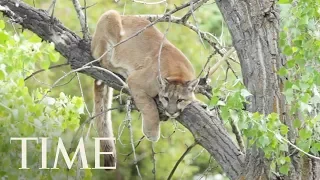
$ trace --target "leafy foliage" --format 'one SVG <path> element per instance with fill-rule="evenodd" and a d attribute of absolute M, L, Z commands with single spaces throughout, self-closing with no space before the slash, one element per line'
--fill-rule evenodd
<path fill-rule="evenodd" d="M 48 137 L 53 139 L 48 147 L 48 161 L 52 163 L 55 153 L 57 137 L 62 136 L 64 131 L 68 130 L 73 131 L 78 128 L 81 115 L 84 107 L 82 98 L 66 96 L 62 91 L 59 97 L 55 98 L 44 95 L 47 90 L 40 88 L 31 90 L 25 85 L 24 78 L 35 68 L 35 64 L 39 64 L 44 68 L 48 68 L 50 61 L 55 62 L 59 60 L 59 55 L 54 50 L 54 44 L 41 43 L 40 39 L 35 36 L 29 37 L 23 34 L 19 35 L 14 35 L 4 30 L 4 21 L 0 19 L 0 62 L 1 66 L 0 97 L 1 101 L 0 106 L 0 135 L 1 147 L 0 156 L 1 160 L 0 165 L 2 167 L 0 171 L 0 176 L 10 179 L 18 179 L 22 178 L 31 179 L 55 179 L 62 176 L 58 171 L 42 171 L 38 170 L 41 160 L 41 145 L 31 141 L 27 144 L 28 155 L 27 158 L 28 162 L 27 167 L 32 168 L 34 171 L 20 171 L 16 170 L 21 166 L 21 142 L 17 141 L 10 142 L 10 137 Z M 73 170 L 68 173 L 74 173 Z"/>

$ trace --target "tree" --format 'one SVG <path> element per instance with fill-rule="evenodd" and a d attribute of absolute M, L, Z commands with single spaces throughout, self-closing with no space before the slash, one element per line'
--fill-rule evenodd
<path fill-rule="evenodd" d="M 251 118 L 252 122 L 246 123 L 249 128 L 243 129 L 250 147 L 243 153 L 234 142 L 223 125 L 219 116 L 213 116 L 197 103 L 192 103 L 177 120 L 191 131 L 194 136 L 196 143 L 204 147 L 216 160 L 230 179 L 299 179 L 303 178 L 310 179 L 320 179 L 320 161 L 313 156 L 306 156 L 300 157 L 300 150 L 295 145 L 298 140 L 297 133 L 302 134 L 293 125 L 294 116 L 292 116 L 291 109 L 283 94 L 285 88 L 286 74 L 279 73 L 286 64 L 286 57 L 282 55 L 279 45 L 280 20 L 277 2 L 267 0 L 259 1 L 252 1 L 225 0 L 216 2 L 232 36 L 232 41 L 240 61 L 244 85 L 250 93 L 246 97 L 246 118 Z M 121 91 L 122 85 L 118 78 L 99 69 L 98 63 L 87 65 L 92 59 L 90 51 L 90 40 L 85 30 L 85 23 L 82 22 L 82 28 L 85 38 L 81 38 L 65 27 L 56 19 L 50 16 L 45 12 L 34 8 L 22 2 L 17 6 L 15 1 L 7 0 L 0 0 L 0 9 L 4 15 L 12 19 L 26 29 L 30 30 L 46 41 L 53 42 L 57 52 L 64 56 L 75 71 L 84 73 L 96 79 L 100 79 L 113 88 Z M 224 55 L 214 42 L 210 41 L 202 32 L 182 19 L 169 18 L 176 12 L 187 7 L 199 8 L 206 1 L 194 0 L 177 7 L 161 16 L 148 18 L 153 22 L 150 26 L 160 21 L 170 21 L 184 25 L 195 31 L 206 40 L 223 56 Z M 270 153 L 278 147 L 285 147 L 277 154 Z M 265 122 L 267 129 L 259 129 Z M 312 145 L 317 145 L 311 141 L 307 153 Z M 81 12 L 78 8 L 78 13 L 81 22 Z M 277 147 L 269 148 L 273 142 Z M 278 157 L 282 158 L 279 162 L 275 162 Z M 190 15 L 184 16 L 187 20 Z M 273 127 L 276 131 L 270 131 Z"/>

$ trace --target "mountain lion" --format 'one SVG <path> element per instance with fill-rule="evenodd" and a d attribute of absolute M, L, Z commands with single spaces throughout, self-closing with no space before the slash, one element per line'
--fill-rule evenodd
<path fill-rule="evenodd" d="M 147 139 L 154 142 L 159 140 L 160 134 L 160 124 L 157 106 L 153 98 L 158 95 L 160 101 L 164 107 L 166 115 L 172 118 L 177 118 L 186 106 L 194 100 L 194 91 L 198 83 L 198 79 L 196 79 L 193 67 L 184 54 L 166 39 L 162 33 L 153 26 L 146 29 L 138 35 L 119 45 L 114 48 L 112 47 L 121 41 L 126 39 L 150 24 L 148 20 L 140 17 L 130 16 L 121 16 L 117 11 L 111 10 L 104 13 L 99 20 L 91 42 L 91 50 L 94 58 L 99 58 L 104 55 L 100 61 L 102 67 L 121 75 L 126 79 L 130 92 L 134 100 L 136 106 L 142 114 L 142 130 Z M 99 135 L 104 137 L 113 136 L 110 110 L 105 116 L 105 110 L 111 106 L 105 105 L 112 97 L 111 88 L 106 89 L 105 84 L 95 81 L 94 91 L 95 93 L 95 113 L 97 117 L 97 124 Z M 115 164 L 115 147 L 114 142 L 109 142 L 101 142 L 101 149 L 106 152 L 114 152 L 114 155 L 105 155 L 105 166 Z M 160 67 L 159 66 L 158 59 L 161 43 Z M 159 67 L 162 74 L 159 75 Z"/>

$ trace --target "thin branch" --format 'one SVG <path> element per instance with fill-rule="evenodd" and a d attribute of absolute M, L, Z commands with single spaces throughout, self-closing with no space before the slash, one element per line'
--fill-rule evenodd
<path fill-rule="evenodd" d="M 179 164 L 181 163 L 184 158 L 189 152 L 192 148 L 196 146 L 198 143 L 196 141 L 191 145 L 189 146 L 179 159 L 176 163 L 174 167 L 170 173 L 167 179 L 168 180 L 170 180 L 172 177 Z"/>
<path fill-rule="evenodd" d="M 197 31 L 197 33 L 201 42 L 203 45 L 205 47 L 202 36 L 201 37 L 200 32 L 196 18 L 194 14 L 194 6 L 193 8 L 194 5 L 192 1 L 191 2 L 190 7 L 190 11 L 194 21 Z M 183 23 L 185 23 L 184 21 Z"/>
<path fill-rule="evenodd" d="M 85 14 L 83 12 L 80 4 L 78 0 L 72 0 L 74 6 L 78 16 L 80 23 L 83 35 L 84 40 L 88 40 L 89 39 L 89 35 L 87 23 Z"/>
<path fill-rule="evenodd" d="M 54 13 L 56 2 L 58 0 L 53 0 L 47 11 L 50 12 L 52 8 L 51 17 L 51 21 L 52 21 Z"/>
<path fill-rule="evenodd" d="M 154 147 L 155 143 L 153 142 L 151 142 L 152 159 L 153 167 L 152 171 L 154 178 L 154 180 L 156 180 L 156 163 L 155 154 L 156 154 L 154 150 Z"/>
<path fill-rule="evenodd" d="M 161 54 L 164 42 L 166 38 L 166 36 L 168 32 L 171 25 L 171 22 L 169 21 L 167 28 L 164 33 L 163 36 L 162 42 L 161 42 L 159 51 L 158 56 L 158 76 L 161 77 Z"/>
<path fill-rule="evenodd" d="M 93 3 L 93 4 L 86 6 L 86 5 L 80 9 L 85 10 L 94 6 L 98 3 Z M 87 19 L 86 13 L 85 16 Z M 86 1 L 85 0 L 85 2 L 86 2 Z M 86 12 L 87 11 L 85 11 L 85 12 Z"/>
<path fill-rule="evenodd" d="M 205 70 L 207 66 L 212 58 L 217 52 L 215 51 L 213 52 L 209 55 L 205 64 L 201 70 L 201 71 L 198 76 L 197 78 L 199 78 L 201 75 Z"/>
<path fill-rule="evenodd" d="M 112 46 L 112 47 L 104 52 L 101 56 L 94 60 L 86 64 L 87 65 L 92 64 L 95 62 L 99 62 L 106 54 L 110 52 L 116 47 L 124 43 L 137 36 L 150 27 L 151 27 L 155 24 L 159 22 L 166 20 L 164 19 L 170 19 L 172 14 L 187 7 L 192 3 L 190 2 L 186 2 L 188 3 L 183 4 L 180 6 L 178 6 L 174 9 L 166 13 L 162 16 L 161 17 L 157 16 L 157 17 L 153 19 L 153 21 L 149 24 L 132 35 L 121 41 Z M 195 0 L 193 1 L 197 2 L 200 0 Z M 167 20 L 164 22 L 169 21 Z"/>
<path fill-rule="evenodd" d="M 196 4 L 195 5 L 192 9 L 189 10 L 187 14 L 184 15 L 181 19 L 183 23 L 186 23 L 194 11 L 195 11 L 199 8 L 205 3 L 209 0 L 202 0 L 200 1 Z"/>
<path fill-rule="evenodd" d="M 140 3 L 146 5 L 155 5 L 163 3 L 166 3 L 166 0 L 162 0 L 157 2 L 148 2 L 136 0 L 131 0 L 136 3 Z"/>
<path fill-rule="evenodd" d="M 39 70 L 38 70 L 34 72 L 30 75 L 25 78 L 24 81 L 28 80 L 30 78 L 39 73 L 48 70 L 46 69 L 41 69 Z M 51 66 L 47 69 L 50 69 L 59 68 L 60 67 L 69 65 L 69 63 L 63 63 L 65 64 L 60 64 Z"/>
<path fill-rule="evenodd" d="M 173 16 L 170 16 L 170 22 L 182 25 L 190 29 L 195 32 L 205 40 L 209 45 L 213 47 L 215 51 L 216 51 L 222 58 L 226 52 L 226 51 L 219 42 L 217 38 L 213 35 L 211 33 L 202 31 L 197 28 L 197 26 L 187 22 L 184 23 L 181 18 Z M 169 17 L 168 17 L 164 15 L 137 15 L 135 16 L 145 18 L 151 22 L 153 22 L 157 20 L 157 22 L 169 22 Z M 239 64 L 240 63 L 230 57 L 227 58 L 234 62 Z"/>
<path fill-rule="evenodd" d="M 190 2 L 186 2 L 188 3 L 183 4 L 180 6 L 178 6 L 174 9 L 164 14 L 163 16 L 159 17 L 157 15 L 157 18 L 153 19 L 153 21 L 149 24 L 135 33 L 129 37 L 121 41 L 114 45 L 113 46 L 113 47 L 103 53 L 98 59 L 100 59 L 114 48 L 126 42 L 136 36 L 137 36 L 150 27 L 151 27 L 155 24 L 164 20 L 167 19 L 171 18 L 170 16 L 178 11 L 179 11 L 187 7 L 192 3 Z M 197 2 L 200 0 L 195 0 L 193 1 Z M 169 20 L 165 21 L 167 22 Z"/>
<path fill-rule="evenodd" d="M 86 102 L 85 101 L 85 100 L 82 87 L 81 82 L 81 81 L 77 72 L 76 71 L 76 75 L 78 82 L 80 91 L 82 99 L 84 103 L 84 106 L 89 116 L 90 118 L 91 116 L 90 110 L 89 112 Z"/>
<path fill-rule="evenodd" d="M 63 76 L 61 77 L 53 83 L 53 84 L 45 94 L 40 101 L 42 101 L 53 88 L 57 87 L 57 85 L 58 83 L 69 75 L 73 73 L 75 73 L 83 70 L 92 68 L 94 69 L 98 69 L 108 73 L 112 75 L 118 79 L 116 80 L 119 80 L 123 85 L 122 87 L 126 89 L 128 88 L 127 84 L 120 78 L 112 72 L 104 68 L 96 66 L 83 66 L 83 67 L 70 71 Z"/>
<path fill-rule="evenodd" d="M 212 158 L 213 160 L 212 156 L 210 156 L 208 164 L 208 166 L 204 172 L 203 171 L 202 176 L 201 176 L 197 179 L 200 180 L 205 176 L 203 175 L 207 175 L 208 172 L 212 169 L 211 164 Z"/>
<path fill-rule="evenodd" d="M 222 59 L 221 59 L 211 68 L 210 69 L 208 72 L 207 77 L 211 77 L 212 74 L 219 68 L 222 63 L 228 59 L 235 50 L 233 47 L 231 49 L 226 52 L 228 53 L 225 53 Z"/>
<path fill-rule="evenodd" d="M 126 121 L 128 121 L 128 127 L 130 135 L 130 140 L 133 153 L 134 158 L 134 162 L 139 178 L 142 179 L 139 169 L 137 162 L 137 157 L 135 152 L 135 148 L 133 138 L 133 131 L 131 121 L 132 121 L 131 114 L 131 106 L 130 108 L 131 103 L 131 99 L 129 97 L 127 100 L 126 109 L 127 113 L 126 114 Z"/>
<path fill-rule="evenodd" d="M 98 113 L 100 114 L 96 114 L 93 116 L 88 118 L 83 122 L 82 122 L 80 126 L 75 133 L 71 141 L 71 147 L 68 152 L 68 154 L 72 152 L 73 149 L 71 148 L 75 146 L 72 145 L 75 143 L 76 137 L 78 137 L 78 136 L 81 131 L 82 134 L 84 126 L 88 123 L 92 124 L 90 123 L 92 123 L 92 120 L 99 116 L 100 116 L 108 112 L 109 111 L 116 110 L 120 108 L 121 106 L 117 107 L 113 107 L 115 108 L 106 109 L 105 111 Z M 91 125 L 89 127 L 90 128 Z"/>
<path fill-rule="evenodd" d="M 232 72 L 236 78 L 237 79 L 239 79 L 238 76 L 235 71 L 232 67 L 229 61 L 227 59 L 226 61 L 227 65 Z M 231 58 L 230 58 L 228 59 L 233 59 Z"/>
<path fill-rule="evenodd" d="M 229 121 L 232 128 L 232 132 L 235 134 L 237 142 L 241 151 L 244 152 L 245 152 L 245 148 L 243 140 L 239 129 L 236 125 L 233 119 L 231 118 L 230 117 Z"/>
<path fill-rule="evenodd" d="M 144 134 L 139 140 L 137 144 L 135 146 L 135 150 L 137 148 L 145 137 Z M 131 152 L 127 154 L 124 160 L 125 162 L 127 160 L 129 156 L 134 152 L 132 150 Z"/>

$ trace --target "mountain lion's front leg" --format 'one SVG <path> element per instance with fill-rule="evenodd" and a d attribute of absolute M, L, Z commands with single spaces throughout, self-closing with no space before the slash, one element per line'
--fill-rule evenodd
<path fill-rule="evenodd" d="M 146 93 L 141 87 L 138 83 L 137 85 L 129 76 L 128 81 L 127 80 L 130 89 L 131 95 L 132 95 L 135 102 L 135 104 L 139 110 L 142 116 L 142 127 L 144 135 L 149 139 L 147 140 L 153 141 L 155 142 L 159 140 L 160 136 L 160 123 L 158 111 L 157 106 L 153 98 L 146 94 Z"/>

